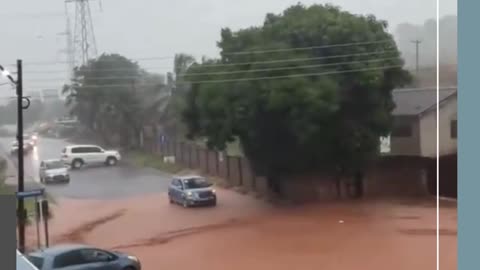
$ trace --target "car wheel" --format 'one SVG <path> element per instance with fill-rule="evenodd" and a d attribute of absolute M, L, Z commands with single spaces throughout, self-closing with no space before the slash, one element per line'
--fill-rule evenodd
<path fill-rule="evenodd" d="M 83 165 L 83 161 L 78 159 L 76 161 L 75 159 L 72 163 L 72 168 L 75 169 L 80 169 Z"/>
<path fill-rule="evenodd" d="M 215 207 L 217 204 L 217 200 L 214 200 L 211 204 L 212 207 Z"/>
<path fill-rule="evenodd" d="M 107 157 L 106 164 L 108 166 L 115 166 L 117 163 L 117 159 L 113 157 L 109 157 L 108 159 Z"/>
<path fill-rule="evenodd" d="M 129 266 L 122 269 L 123 270 L 138 270 L 136 268 Z"/>

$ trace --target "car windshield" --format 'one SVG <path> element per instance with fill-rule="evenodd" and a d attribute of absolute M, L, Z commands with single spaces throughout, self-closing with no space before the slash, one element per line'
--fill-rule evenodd
<path fill-rule="evenodd" d="M 42 257 L 29 255 L 30 256 L 27 256 L 28 261 L 30 261 L 33 265 L 39 269 L 42 269 L 44 261 L 44 259 Z"/>
<path fill-rule="evenodd" d="M 63 168 L 65 167 L 63 163 L 60 161 L 52 161 L 54 162 L 50 162 L 46 163 L 46 168 L 49 169 L 56 169 Z"/>
<path fill-rule="evenodd" d="M 193 189 L 210 187 L 212 185 L 206 179 L 202 178 L 192 178 L 183 180 L 183 181 L 184 184 L 186 189 Z"/>

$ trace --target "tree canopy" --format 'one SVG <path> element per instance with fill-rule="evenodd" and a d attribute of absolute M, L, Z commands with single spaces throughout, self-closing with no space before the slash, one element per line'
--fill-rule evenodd
<path fill-rule="evenodd" d="M 228 143 L 238 139 L 257 173 L 271 177 L 281 174 L 291 174 L 316 171 L 357 170 L 377 156 L 380 136 L 389 135 L 394 105 L 391 93 L 393 89 L 410 82 L 410 74 L 402 68 L 404 64 L 393 38 L 387 31 L 387 23 L 372 16 L 354 15 L 331 5 L 313 5 L 308 7 L 298 4 L 287 9 L 281 14 L 268 14 L 262 26 L 248 28 L 235 31 L 226 28 L 221 30 L 221 38 L 218 44 L 222 54 L 219 59 L 204 60 L 191 66 L 184 78 L 192 85 L 187 97 L 187 105 L 183 115 L 189 131 L 188 137 L 205 137 L 209 147 L 223 151 Z"/>
<path fill-rule="evenodd" d="M 86 65 L 75 69 L 72 84 L 64 88 L 64 92 L 68 93 L 67 102 L 73 105 L 71 113 L 77 116 L 80 122 L 90 129 L 99 133 L 107 143 L 118 143 L 124 145 L 129 145 L 135 137 L 137 132 L 142 129 L 142 124 L 149 120 L 159 103 L 166 102 L 162 95 L 165 88 L 165 77 L 158 75 L 150 74 L 141 69 L 138 64 L 118 54 L 105 54 L 93 60 Z M 112 141 L 113 135 L 118 135 L 118 141 Z"/>

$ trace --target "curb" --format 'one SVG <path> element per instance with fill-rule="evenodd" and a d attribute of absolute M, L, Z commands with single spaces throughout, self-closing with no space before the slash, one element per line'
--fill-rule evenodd
<path fill-rule="evenodd" d="M 445 197 L 439 197 L 439 200 L 442 201 L 453 202 L 457 203 L 457 199 L 453 198 Z"/>

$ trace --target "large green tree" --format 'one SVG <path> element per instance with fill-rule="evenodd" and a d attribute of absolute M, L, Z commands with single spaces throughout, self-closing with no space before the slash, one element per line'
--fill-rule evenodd
<path fill-rule="evenodd" d="M 273 184 L 277 178 L 300 173 L 323 172 L 333 173 L 339 170 L 347 173 L 361 170 L 370 161 L 377 156 L 379 137 L 389 134 L 392 120 L 391 112 L 394 107 L 391 93 L 393 89 L 410 81 L 410 75 L 403 68 L 403 63 L 393 38 L 387 31 L 387 23 L 372 16 L 354 15 L 331 5 L 314 5 L 307 7 L 299 4 L 289 8 L 279 15 L 268 14 L 262 26 L 244 29 L 234 32 L 228 28 L 222 30 L 218 45 L 221 51 L 221 57 L 192 65 L 186 77 L 192 85 L 184 115 L 189 131 L 189 137 L 204 137 L 211 148 L 223 150 L 229 142 L 239 139 L 244 151 L 257 173 L 267 176 Z"/>
<path fill-rule="evenodd" d="M 185 97 L 190 88 L 188 83 L 184 79 L 189 68 L 195 61 L 194 57 L 187 54 L 181 53 L 175 55 L 174 59 L 173 68 L 174 72 L 167 75 L 167 86 L 170 90 L 170 96 L 165 109 L 160 119 L 164 129 L 164 132 L 173 137 L 182 137 L 185 133 L 185 127 L 181 120 L 181 114 L 186 105 L 185 102 Z"/>
<path fill-rule="evenodd" d="M 164 90 L 164 78 L 160 76 L 154 76 L 143 71 L 138 64 L 123 56 L 115 54 L 105 54 L 93 60 L 86 65 L 76 69 L 74 73 L 74 78 L 71 85 L 65 87 L 64 91 L 68 93 L 67 101 L 72 107 L 72 114 L 76 115 L 81 123 L 101 136 L 105 142 L 115 144 L 130 145 L 136 138 L 145 120 L 151 120 L 147 117 L 152 112 L 151 108 L 159 105 L 156 101 L 157 93 Z"/>

